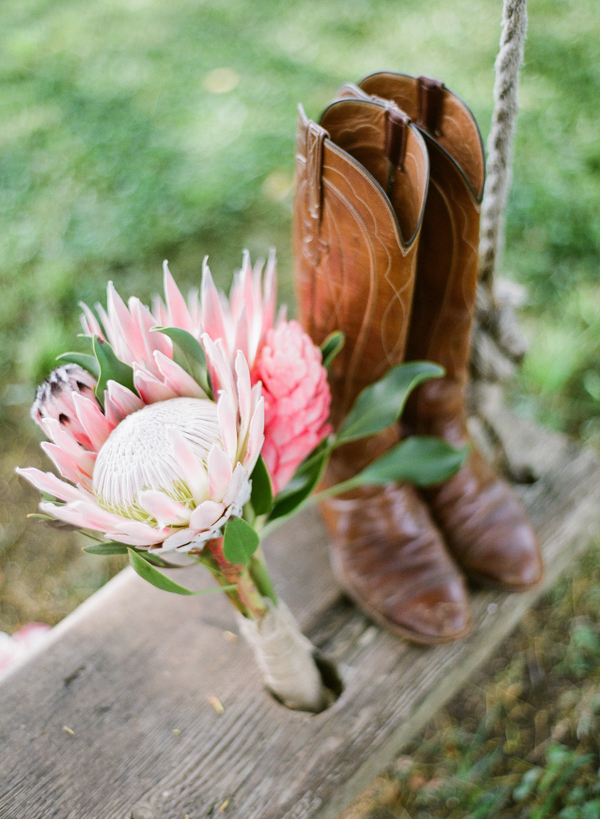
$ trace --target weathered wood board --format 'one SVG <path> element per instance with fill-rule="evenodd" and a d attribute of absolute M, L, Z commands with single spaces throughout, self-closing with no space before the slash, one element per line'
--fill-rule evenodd
<path fill-rule="evenodd" d="M 473 593 L 476 629 L 465 642 L 425 649 L 407 645 L 377 628 L 340 596 L 328 566 L 325 535 L 315 514 L 307 514 L 267 543 L 267 556 L 283 596 L 313 640 L 338 662 L 346 689 L 332 708 L 317 716 L 289 712 L 264 693 L 247 647 L 224 632 L 235 631 L 233 616 L 221 595 L 190 599 L 160 593 L 126 569 L 56 628 L 48 644 L 0 684 L 0 819 L 201 819 L 219 816 L 246 819 L 334 819 L 483 662 L 541 594 L 568 567 L 577 552 L 589 544 L 600 528 L 600 458 L 591 452 L 579 450 L 566 439 L 512 418 L 507 424 L 511 446 L 535 464 L 538 481 L 518 489 L 542 538 L 547 570 L 543 588 L 520 596 L 489 591 Z M 215 696 L 224 708 L 220 714 L 209 700 Z"/>

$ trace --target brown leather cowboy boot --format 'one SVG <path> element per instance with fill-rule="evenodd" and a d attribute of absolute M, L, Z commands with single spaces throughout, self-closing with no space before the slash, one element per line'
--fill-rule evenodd
<path fill-rule="evenodd" d="M 417 124 L 426 143 L 430 161 L 430 181 L 420 242 L 416 282 L 406 358 L 434 360 L 445 368 L 446 376 L 421 385 L 411 397 L 403 420 L 409 433 L 440 435 L 457 447 L 471 441 L 466 427 L 465 390 L 468 376 L 470 337 L 475 305 L 478 269 L 479 215 L 484 183 L 484 152 L 478 128 L 468 107 L 438 81 L 385 72 L 369 76 L 359 84 L 364 94 L 392 100 Z M 526 590 L 538 584 L 543 574 L 541 556 L 534 531 L 512 490 L 475 450 L 460 471 L 443 485 L 425 493 L 434 518 L 441 528 L 453 555 L 471 579 L 516 591 Z M 342 93 L 353 94 L 349 86 Z"/>
<path fill-rule="evenodd" d="M 331 105 L 325 112 L 320 126 L 308 120 L 300 108 L 297 151 L 294 227 L 295 275 L 300 321 L 318 345 L 337 328 L 345 332 L 346 344 L 331 366 L 332 422 L 338 426 L 360 391 L 403 359 L 415 276 L 417 248 L 428 182 L 427 152 L 418 131 L 393 104 L 344 99 Z M 408 485 L 395 484 L 385 487 L 366 487 L 324 502 L 321 509 L 332 538 L 332 563 L 337 578 L 348 594 L 375 620 L 396 633 L 419 643 L 447 642 L 467 634 L 471 625 L 465 586 L 418 494 Z M 328 486 L 352 476 L 398 440 L 398 429 L 390 428 L 380 434 L 335 450 L 325 479 Z"/>

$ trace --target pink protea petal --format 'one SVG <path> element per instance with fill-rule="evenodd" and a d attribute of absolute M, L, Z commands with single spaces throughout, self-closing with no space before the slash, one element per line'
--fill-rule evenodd
<path fill-rule="evenodd" d="M 242 441 L 246 438 L 251 416 L 253 396 L 250 377 L 250 373 L 247 361 L 241 351 L 238 351 L 235 360 L 235 368 L 237 385 L 238 403 L 240 419 L 240 425 L 239 434 Z"/>
<path fill-rule="evenodd" d="M 134 385 L 141 397 L 144 404 L 150 404 L 168 400 L 172 398 L 177 397 L 177 393 L 165 384 L 146 371 L 139 368 L 137 364 L 134 364 Z"/>
<path fill-rule="evenodd" d="M 236 499 L 244 482 L 248 479 L 248 474 L 246 469 L 242 465 L 238 463 L 234 470 L 227 490 L 224 496 L 223 501 L 224 506 L 228 506 L 236 501 Z"/>
<path fill-rule="evenodd" d="M 202 320 L 202 325 L 203 331 L 209 335 L 211 339 L 226 339 L 226 329 L 219 295 L 211 275 L 207 262 L 207 257 L 203 262 L 201 290 Z"/>
<path fill-rule="evenodd" d="M 156 326 L 155 318 L 145 305 L 144 306 L 138 298 L 130 298 L 129 303 L 130 311 L 136 323 L 140 329 L 145 351 L 143 363 L 156 375 L 157 373 L 153 370 L 154 360 L 154 354 L 157 350 L 167 357 L 171 359 L 173 355 L 173 347 L 171 339 L 167 336 L 161 333 L 152 331 L 152 328 Z"/>
<path fill-rule="evenodd" d="M 219 398 L 217 406 L 219 422 L 223 441 L 224 451 L 232 463 L 236 460 L 238 441 L 236 411 L 231 397 L 227 393 L 222 392 Z"/>
<path fill-rule="evenodd" d="M 40 470 L 33 468 L 17 468 L 15 471 L 41 492 L 49 494 L 58 500 L 65 501 L 77 501 L 86 499 L 86 494 L 79 489 L 69 484 L 62 481 L 52 473 L 48 472 L 45 473 Z"/>
<path fill-rule="evenodd" d="M 97 335 L 101 340 L 106 340 L 103 332 L 98 321 L 88 306 L 84 302 L 79 302 L 79 305 L 83 312 L 83 314 L 80 318 L 84 334 L 90 336 Z"/>
<path fill-rule="evenodd" d="M 42 502 L 39 506 L 40 510 L 45 513 L 79 528 L 90 529 L 98 531 L 106 531 L 107 527 L 107 522 L 99 522 L 96 514 L 88 514 L 90 506 L 92 513 L 103 511 L 96 507 L 94 509 L 93 504 L 83 504 L 79 502 L 69 503 L 63 506 L 57 506 L 49 502 Z"/>
<path fill-rule="evenodd" d="M 115 425 L 110 423 L 104 414 L 103 414 L 97 401 L 86 398 L 79 394 L 74 394 L 73 400 L 77 416 L 89 439 L 93 450 L 97 452 L 109 436 Z"/>
<path fill-rule="evenodd" d="M 143 408 L 144 402 L 129 389 L 115 381 L 109 380 L 107 383 L 107 388 L 105 392 L 105 403 L 107 407 L 107 414 L 109 422 L 116 426 L 123 418 Z M 121 417 L 115 422 L 108 414 L 108 401 L 110 401 L 119 412 Z"/>
<path fill-rule="evenodd" d="M 195 328 L 187 305 L 170 272 L 166 259 L 163 265 L 165 300 L 168 312 L 168 326 L 177 327 L 183 329 L 194 335 Z"/>
<path fill-rule="evenodd" d="M 210 494 L 212 500 L 221 502 L 225 494 L 232 476 L 232 466 L 230 460 L 222 449 L 215 443 L 209 453 L 207 461 L 207 466 Z"/>
<path fill-rule="evenodd" d="M 96 453 L 83 449 L 70 434 L 63 430 L 59 422 L 53 419 L 49 419 L 46 423 L 51 439 L 76 465 L 78 470 L 89 476 L 92 475 L 96 457 Z"/>
<path fill-rule="evenodd" d="M 202 344 L 206 353 L 214 388 L 216 393 L 219 389 L 223 390 L 235 400 L 236 392 L 230 363 L 229 363 L 221 338 L 214 342 L 207 333 L 203 333 L 201 338 Z"/>
<path fill-rule="evenodd" d="M 40 446 L 52 461 L 62 476 L 73 483 L 77 483 L 81 481 L 82 475 L 76 464 L 60 447 L 55 444 L 47 442 L 43 442 Z"/>
<path fill-rule="evenodd" d="M 190 510 L 165 494 L 157 490 L 145 490 L 139 494 L 138 500 L 140 505 L 153 517 L 156 519 L 161 528 L 168 526 L 176 526 L 188 524 L 190 519 Z"/>
<path fill-rule="evenodd" d="M 187 302 L 193 328 L 194 328 L 193 333 L 194 337 L 199 338 L 201 330 L 201 306 L 199 296 L 199 292 L 197 288 L 191 288 L 188 294 L 188 298 Z"/>
<path fill-rule="evenodd" d="M 199 503 L 209 498 L 209 487 L 207 474 L 203 464 L 177 427 L 169 427 L 166 431 L 167 436 L 173 448 L 173 454 L 181 472 L 181 477 L 188 487 L 195 502 Z"/>
<path fill-rule="evenodd" d="M 169 551 L 173 551 L 183 546 L 188 545 L 197 533 L 199 530 L 192 528 L 185 528 L 177 531 L 165 539 L 159 549 L 153 549 L 152 553 L 160 553 Z"/>
<path fill-rule="evenodd" d="M 225 509 L 225 504 L 216 502 L 208 499 L 198 506 L 192 513 L 190 520 L 190 528 L 196 530 L 196 532 L 202 531 L 208 529 L 218 521 Z"/>
<path fill-rule="evenodd" d="M 152 314 L 155 320 L 155 325 L 166 327 L 169 326 L 169 318 L 167 309 L 162 299 L 157 293 L 152 296 Z"/>
<path fill-rule="evenodd" d="M 146 523 L 120 518 L 118 524 L 118 528 L 106 532 L 106 537 L 119 541 L 123 541 L 125 536 L 137 539 L 140 546 L 147 546 L 162 542 L 167 537 L 173 532 L 170 528 L 156 528 Z"/>
<path fill-rule="evenodd" d="M 251 473 L 261 452 L 262 447 L 265 439 L 264 432 L 264 399 L 261 397 L 258 402 L 251 421 L 248 436 L 248 441 L 245 454 L 242 462 L 247 469 L 249 473 Z"/>
<path fill-rule="evenodd" d="M 154 354 L 155 364 L 167 387 L 174 391 L 176 395 L 200 398 L 207 398 L 206 394 L 195 380 L 178 364 L 157 350 Z"/>
<path fill-rule="evenodd" d="M 109 322 L 114 341 L 113 347 L 117 356 L 122 360 L 131 365 L 136 361 L 144 360 L 145 346 L 142 330 L 136 322 L 116 290 L 112 282 L 109 282 L 107 289 L 107 301 Z"/>

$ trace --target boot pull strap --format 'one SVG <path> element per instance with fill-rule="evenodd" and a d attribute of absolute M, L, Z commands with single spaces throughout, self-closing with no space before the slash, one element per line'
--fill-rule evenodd
<path fill-rule="evenodd" d="M 402 170 L 406 150 L 408 126 L 410 122 L 410 118 L 403 112 L 395 106 L 387 104 L 386 113 L 386 136 L 385 153 L 391 164 L 395 168 Z"/>
<path fill-rule="evenodd" d="M 437 136 L 441 135 L 440 126 L 442 113 L 444 85 L 440 81 L 422 76 L 418 77 L 419 105 L 419 115 L 417 124 L 433 135 Z"/>
<path fill-rule="evenodd" d="M 306 127 L 305 139 L 306 161 L 307 201 L 310 216 L 317 226 L 320 224 L 322 203 L 322 178 L 323 144 L 328 132 L 312 120 L 308 120 Z"/>

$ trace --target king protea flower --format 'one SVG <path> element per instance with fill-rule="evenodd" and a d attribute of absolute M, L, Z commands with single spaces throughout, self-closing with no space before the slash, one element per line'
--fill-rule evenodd
<path fill-rule="evenodd" d="M 152 312 L 134 297 L 126 305 L 109 282 L 106 309 L 96 304 L 96 314 L 83 304 L 82 324 L 85 334 L 109 343 L 117 358 L 132 368 L 132 389 L 110 379 L 102 396 L 95 397 L 96 378 L 73 362 L 57 369 L 39 391 L 31 414 L 51 441 L 42 445 L 64 480 L 35 469 L 20 469 L 20 474 L 57 501 L 43 501 L 41 511 L 80 528 L 102 532 L 107 539 L 135 546 L 163 550 L 198 551 L 204 543 L 220 535 L 229 517 L 240 516 L 251 491 L 250 476 L 262 449 L 275 493 L 287 483 L 299 464 L 331 429 L 326 423 L 331 399 L 320 352 L 296 322 L 288 322 L 282 312 L 275 324 L 276 278 L 274 256 L 270 256 L 264 275 L 260 264 L 252 270 L 247 253 L 242 268 L 236 276 L 228 300 L 215 286 L 205 261 L 200 298 L 193 290 L 186 302 L 164 263 L 165 300 L 155 298 Z M 185 331 L 199 341 L 206 355 L 214 399 L 173 357 L 173 342 L 156 325 Z"/>
<path fill-rule="evenodd" d="M 233 372 L 217 346 L 206 335 L 202 338 L 213 369 L 224 374 L 217 402 L 208 397 L 187 373 L 156 348 L 145 364 L 157 367 L 155 381 L 148 381 L 144 370 L 133 376 L 140 396 L 115 381 L 109 381 L 104 396 L 104 410 L 94 394 L 95 379 L 78 365 L 68 364 L 55 371 L 39 391 L 31 414 L 52 442 L 41 444 L 64 479 L 30 468 L 17 470 L 36 487 L 57 500 L 41 502 L 40 511 L 77 527 L 103 533 L 106 539 L 134 546 L 179 551 L 201 550 L 205 543 L 222 533 L 222 528 L 231 516 L 240 516 L 251 491 L 250 476 L 263 444 L 264 405 L 259 386 L 251 387 L 248 365 L 241 351 L 236 357 Z M 186 394 L 192 381 L 192 395 Z"/>

